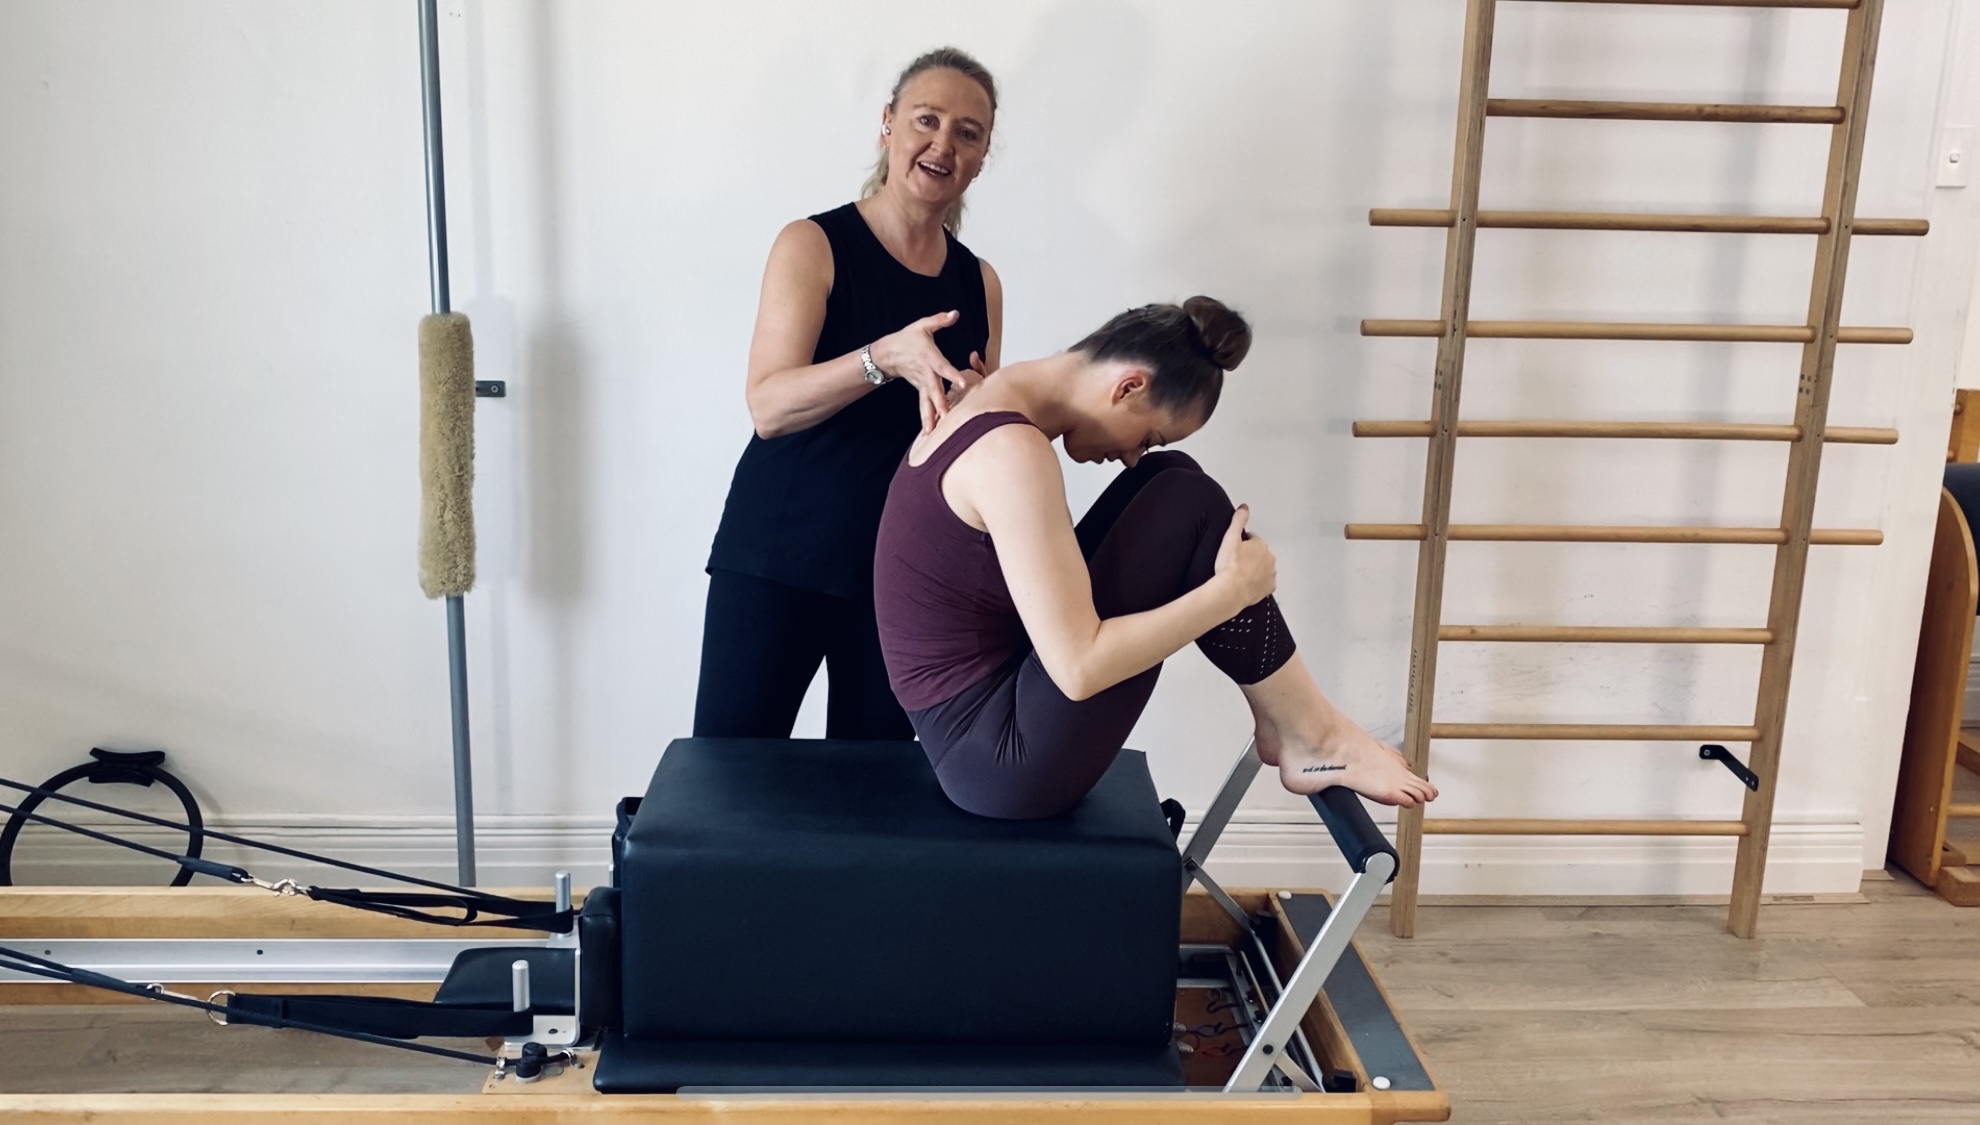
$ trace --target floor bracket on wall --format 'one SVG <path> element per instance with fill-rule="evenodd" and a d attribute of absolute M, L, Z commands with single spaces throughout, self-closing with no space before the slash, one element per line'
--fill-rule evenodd
<path fill-rule="evenodd" d="M 1708 744 L 1700 747 L 1699 754 L 1700 758 L 1706 760 L 1718 760 L 1744 784 L 1749 790 L 1758 792 L 1760 785 L 1760 780 L 1757 774 L 1742 763 L 1724 745 Z"/>
<path fill-rule="evenodd" d="M 506 398 L 506 382 L 498 380 L 476 380 L 475 385 L 475 396 L 479 398 Z"/>

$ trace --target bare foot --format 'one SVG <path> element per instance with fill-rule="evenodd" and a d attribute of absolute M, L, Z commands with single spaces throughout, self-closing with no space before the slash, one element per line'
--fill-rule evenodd
<path fill-rule="evenodd" d="M 1280 734 L 1276 725 L 1268 718 L 1262 715 L 1254 715 L 1254 748 L 1264 765 L 1276 768 L 1280 763 L 1280 749 L 1284 741 Z"/>
<path fill-rule="evenodd" d="M 1241 687 L 1254 717 L 1256 750 L 1262 762 L 1278 768 L 1284 787 L 1292 792 L 1307 796 L 1333 785 L 1343 785 L 1363 795 L 1386 804 L 1413 807 L 1436 798 L 1438 791 L 1433 784 L 1414 773 L 1400 753 L 1377 739 L 1332 705 L 1321 693 L 1297 650 L 1279 669 L 1264 679 Z"/>
<path fill-rule="evenodd" d="M 1328 737 L 1311 741 L 1281 739 L 1275 729 L 1268 738 L 1272 745 L 1267 758 L 1267 732 L 1258 732 L 1260 758 L 1278 766 L 1283 786 L 1290 792 L 1308 796 L 1333 785 L 1343 785 L 1366 797 L 1388 805 L 1411 807 L 1436 799 L 1439 790 L 1430 782 L 1414 773 L 1400 752 L 1382 743 L 1350 722 L 1343 724 Z"/>

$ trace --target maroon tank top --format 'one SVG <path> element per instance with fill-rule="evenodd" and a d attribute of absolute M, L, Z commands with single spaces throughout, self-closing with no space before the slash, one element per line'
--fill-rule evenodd
<path fill-rule="evenodd" d="M 903 458 L 889 489 L 878 532 L 874 574 L 875 608 L 880 643 L 893 690 L 906 711 L 917 712 L 944 702 L 1000 669 L 1029 644 L 989 535 L 968 525 L 951 509 L 941 490 L 946 470 L 985 433 L 1008 424 L 1031 424 L 1021 412 L 989 412 L 966 420 L 918 467 Z"/>

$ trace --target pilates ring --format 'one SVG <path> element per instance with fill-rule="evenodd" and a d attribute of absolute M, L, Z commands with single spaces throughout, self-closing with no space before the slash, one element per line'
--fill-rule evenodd
<path fill-rule="evenodd" d="M 165 751 L 120 752 L 91 748 L 91 761 L 60 772 L 38 786 L 42 792 L 31 793 L 21 800 L 0 831 L 0 886 L 13 886 L 11 866 L 16 843 L 23 828 L 29 823 L 28 815 L 46 800 L 48 793 L 83 779 L 95 784 L 122 783 L 146 786 L 160 784 L 177 797 L 185 811 L 188 839 L 185 857 L 200 858 L 204 833 L 203 818 L 196 799 L 181 780 L 163 768 Z M 190 881 L 194 871 L 181 865 L 169 886 L 186 886 Z"/>

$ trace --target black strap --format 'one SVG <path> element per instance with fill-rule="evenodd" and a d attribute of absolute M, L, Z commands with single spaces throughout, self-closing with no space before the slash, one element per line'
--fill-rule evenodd
<path fill-rule="evenodd" d="M 60 772 L 37 787 L 15 786 L 31 793 L 18 807 L 1 806 L 11 813 L 0 832 L 0 887 L 13 885 L 11 866 L 16 843 L 27 822 L 43 819 L 33 816 L 33 810 L 51 796 L 59 800 L 89 803 L 61 796 L 54 791 L 82 779 L 95 784 L 124 783 L 148 787 L 158 782 L 178 798 L 187 816 L 184 825 L 160 820 L 161 825 L 188 832 L 186 857 L 197 859 L 201 854 L 205 832 L 201 811 L 196 799 L 182 781 L 163 768 L 165 751 L 120 752 L 91 748 L 92 761 Z M 168 885 L 187 886 L 195 872 L 181 865 Z M 154 849 L 140 849 L 175 862 L 178 856 Z M 112 838 L 94 834 L 100 839 L 121 843 Z"/>
<path fill-rule="evenodd" d="M 257 994 L 227 993 L 225 1006 L 228 1022 L 277 1026 L 301 1023 L 399 1039 L 425 1037 L 480 1038 L 528 1035 L 533 1029 L 533 1015 L 504 1008 L 450 1006 L 388 997 Z"/>
<path fill-rule="evenodd" d="M 467 896 L 406 892 L 369 891 L 310 886 L 303 891 L 309 898 L 421 922 L 458 927 L 492 927 L 538 930 L 553 933 L 568 933 L 574 928 L 576 909 L 557 910 L 543 902 L 488 895 Z M 460 910 L 460 917 L 428 913 L 435 908 Z M 484 912 L 496 916 L 484 919 L 479 917 Z"/>
<path fill-rule="evenodd" d="M 0 967 L 27 974 L 192 1008 L 224 1016 L 231 1012 L 228 1006 L 169 993 L 104 974 L 83 970 L 7 947 L 0 947 Z M 258 1013 L 251 1019 L 244 1018 L 242 1022 L 255 1022 L 264 1026 L 291 1028 L 486 1065 L 499 1065 L 499 1058 L 410 1042 L 367 1031 L 315 1024 L 274 1014 Z"/>
<path fill-rule="evenodd" d="M 461 895 L 326 888 L 290 885 L 289 893 L 301 893 L 312 899 L 382 913 L 408 920 L 455 927 L 494 927 L 568 933 L 576 924 L 577 910 L 548 908 L 542 902 L 485 894 Z M 204 874 L 236 883 L 269 886 L 259 882 L 245 869 L 203 859 L 178 855 L 1 803 L 0 810 L 23 820 L 46 824 L 59 829 L 178 863 L 188 873 Z M 460 910 L 460 916 L 429 913 L 435 908 Z M 482 912 L 495 917 L 480 919 Z"/>
<path fill-rule="evenodd" d="M 201 874 L 212 874 L 225 877 L 227 872 L 235 870 L 209 860 L 176 855 L 172 853 L 30 811 L 24 806 L 18 807 L 0 803 L 0 812 L 8 813 L 13 820 L 43 824 L 68 832 L 173 862 Z M 244 882 L 246 878 L 234 880 Z"/>
<path fill-rule="evenodd" d="M 557 910 L 539 902 L 477 892 L 454 894 L 371 891 L 290 885 L 293 893 L 301 893 L 312 899 L 382 913 L 408 920 L 455 927 L 496 927 L 568 934 L 576 926 L 576 909 Z M 24 804 L 21 808 L 0 803 L 0 812 L 8 812 L 21 821 L 39 823 L 177 863 L 187 876 L 204 874 L 239 884 L 261 884 L 246 869 L 188 856 L 177 855 L 27 810 Z M 429 913 L 433 909 L 461 910 L 460 916 Z M 483 912 L 493 917 L 481 919 Z"/>
<path fill-rule="evenodd" d="M 36 787 L 0 776 L 0 786 L 31 794 L 21 807 L 29 810 L 46 798 L 166 828 L 198 832 L 203 837 L 403 883 L 427 887 L 472 900 L 483 913 L 499 913 L 522 905 L 531 916 L 549 919 L 560 915 L 543 912 L 543 903 L 510 898 L 350 862 L 206 828 L 195 817 L 193 826 L 56 792 L 48 787 Z M 28 818 L 63 827 L 141 851 L 172 858 L 167 853 L 67 825 L 43 816 Z M 561 928 L 532 926 L 519 928 L 545 928 L 555 932 L 568 932 L 571 927 L 565 923 Z M 194 870 L 213 875 L 202 866 L 195 865 Z M 197 845 L 188 857 L 197 859 Z M 1 812 L 10 806 L 0 805 Z"/>

